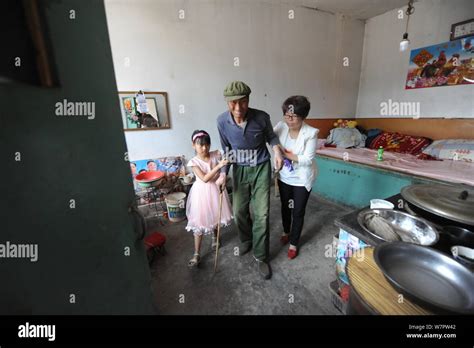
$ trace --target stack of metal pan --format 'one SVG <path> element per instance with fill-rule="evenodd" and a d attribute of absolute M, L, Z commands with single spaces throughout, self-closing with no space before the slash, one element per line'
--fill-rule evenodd
<path fill-rule="evenodd" d="M 375 260 L 389 282 L 398 290 L 414 301 L 431 309 L 437 313 L 451 313 L 474 314 L 474 273 L 472 268 L 452 255 L 441 251 L 434 248 L 400 241 L 378 244 L 374 254 Z M 474 188 L 461 185 L 450 185 L 434 184 L 432 185 L 412 185 L 402 189 L 401 194 L 411 210 L 416 211 L 416 215 L 433 223 L 440 232 L 440 236 L 453 236 L 452 242 L 467 246 L 474 236 Z"/>

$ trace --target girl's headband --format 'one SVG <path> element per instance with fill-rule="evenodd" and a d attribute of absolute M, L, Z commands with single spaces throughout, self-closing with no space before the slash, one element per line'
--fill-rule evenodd
<path fill-rule="evenodd" d="M 194 135 L 192 140 L 194 144 L 195 140 L 199 137 L 202 137 L 208 135 L 208 134 L 201 132 L 198 133 Z"/>

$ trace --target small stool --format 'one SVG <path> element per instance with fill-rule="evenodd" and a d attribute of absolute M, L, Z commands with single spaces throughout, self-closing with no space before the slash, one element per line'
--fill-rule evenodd
<path fill-rule="evenodd" d="M 166 237 L 162 234 L 158 232 L 154 232 L 144 238 L 144 239 L 145 248 L 147 255 L 150 265 L 153 260 L 156 254 L 159 253 L 162 255 L 166 254 L 166 250 L 164 245 L 166 241 Z M 150 253 L 151 251 L 152 255 L 150 257 Z"/>

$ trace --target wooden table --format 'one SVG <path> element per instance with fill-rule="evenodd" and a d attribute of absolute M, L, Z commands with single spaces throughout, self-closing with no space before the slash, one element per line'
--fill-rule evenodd
<path fill-rule="evenodd" d="M 351 287 L 349 304 L 352 308 L 353 314 L 371 314 L 394 315 L 429 315 L 433 313 L 412 302 L 405 296 L 401 297 L 402 295 L 388 282 L 380 269 L 377 265 L 373 256 L 374 247 L 367 247 L 351 256 L 348 260 L 346 269 Z"/>

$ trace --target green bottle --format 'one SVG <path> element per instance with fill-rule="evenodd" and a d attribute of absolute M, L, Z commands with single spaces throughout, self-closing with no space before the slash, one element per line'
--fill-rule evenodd
<path fill-rule="evenodd" d="M 380 146 L 377 153 L 377 161 L 383 161 L 383 157 L 384 149 L 382 146 Z"/>

